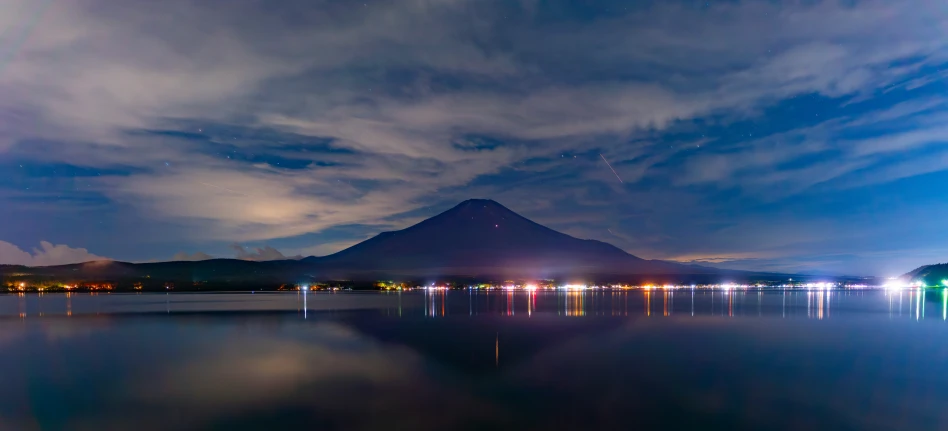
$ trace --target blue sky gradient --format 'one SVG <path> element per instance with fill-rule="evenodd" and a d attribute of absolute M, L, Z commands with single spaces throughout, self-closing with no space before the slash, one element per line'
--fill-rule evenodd
<path fill-rule="evenodd" d="M 897 275 L 920 265 L 948 260 L 948 201 L 941 196 L 948 185 L 948 7 L 937 1 L 834 1 L 618 2 L 426 0 L 352 2 L 285 0 L 122 2 L 95 0 L 56 3 L 15 0 L 0 7 L 0 263 L 53 264 L 102 257 L 133 261 L 214 256 L 252 258 L 329 254 L 383 231 L 403 228 L 470 198 L 492 198 L 535 221 L 576 236 L 607 241 L 641 257 L 699 262 L 733 268 L 834 274 Z"/>

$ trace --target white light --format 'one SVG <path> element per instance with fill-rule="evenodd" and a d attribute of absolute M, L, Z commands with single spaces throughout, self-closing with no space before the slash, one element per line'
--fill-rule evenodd
<path fill-rule="evenodd" d="M 525 286 L 526 291 L 527 290 L 534 291 L 538 289 L 538 286 L 534 284 L 529 284 Z"/>
<path fill-rule="evenodd" d="M 887 289 L 896 290 L 902 289 L 908 286 L 907 284 L 898 280 L 892 280 L 885 284 L 883 287 Z"/>

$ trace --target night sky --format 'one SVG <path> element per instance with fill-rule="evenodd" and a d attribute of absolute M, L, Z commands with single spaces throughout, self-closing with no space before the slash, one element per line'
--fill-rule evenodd
<path fill-rule="evenodd" d="M 232 257 L 263 259 L 332 253 L 383 231 L 403 228 L 470 198 L 490 198 L 531 219 L 575 236 L 606 241 L 640 257 L 702 262 L 732 268 L 895 276 L 920 265 L 948 260 L 948 69 L 948 5 L 941 1 L 518 1 L 466 0 L 316 1 L 290 0 L 4 0 L 0 12 L 0 263 L 57 264 L 102 257 L 131 261 Z"/>

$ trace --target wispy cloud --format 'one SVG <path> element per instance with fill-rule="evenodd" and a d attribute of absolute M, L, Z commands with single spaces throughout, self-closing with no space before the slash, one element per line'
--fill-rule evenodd
<path fill-rule="evenodd" d="M 213 259 L 214 257 L 208 254 L 201 252 L 196 252 L 192 254 L 185 252 L 179 252 L 172 257 L 172 261 L 200 261 Z"/>
<path fill-rule="evenodd" d="M 895 101 L 896 95 L 937 84 L 948 49 L 945 8 L 887 1 L 790 3 L 755 1 L 699 6 L 671 2 L 572 16 L 545 2 L 417 1 L 341 4 L 294 1 L 262 2 L 129 1 L 118 7 L 103 0 L 61 3 L 44 10 L 40 2 L 13 0 L 0 9 L 0 44 L 9 59 L 0 65 L 0 156 L 41 163 L 62 162 L 93 168 L 124 168 L 130 175 L 93 177 L 82 190 L 99 194 L 136 217 L 193 226 L 194 239 L 206 242 L 271 241 L 358 223 L 367 229 L 358 235 L 326 241 L 340 246 L 392 225 L 390 217 L 470 195 L 507 197 L 539 220 L 557 223 L 558 214 L 586 215 L 586 222 L 560 226 L 606 240 L 614 237 L 600 226 L 615 226 L 629 250 L 655 257 L 677 255 L 680 229 L 666 220 L 698 223 L 691 246 L 716 235 L 713 229 L 735 214 L 808 194 L 865 187 L 946 169 L 938 150 L 944 138 L 944 100 L 931 96 Z M 776 117 L 793 119 L 731 133 L 743 124 Z M 788 104 L 804 105 L 778 115 L 769 112 Z M 597 159 L 600 153 L 615 169 L 615 176 Z M 691 218 L 675 216 L 683 210 L 702 213 Z M 808 97 L 818 99 L 819 109 L 803 104 Z M 858 179 L 853 175 L 867 170 L 876 174 Z"/>
<path fill-rule="evenodd" d="M 41 241 L 39 248 L 33 248 L 32 252 L 23 250 L 11 243 L 0 241 L 0 264 L 34 266 L 50 266 L 106 260 L 110 259 L 95 255 L 83 248 L 73 248 L 66 245 L 55 245 L 46 241 Z"/>
<path fill-rule="evenodd" d="M 279 260 L 296 259 L 294 260 L 302 259 L 303 256 L 296 256 L 288 257 L 273 247 L 267 246 L 260 248 L 255 248 L 249 251 L 244 247 L 238 244 L 232 244 L 231 248 L 236 254 L 236 259 L 255 261 L 266 261 Z"/>

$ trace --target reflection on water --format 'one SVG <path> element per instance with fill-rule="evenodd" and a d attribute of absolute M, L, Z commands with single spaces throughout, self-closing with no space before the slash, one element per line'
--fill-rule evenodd
<path fill-rule="evenodd" d="M 0 296 L 0 367 L 7 371 L 0 389 L 0 430 L 68 430 L 445 429 L 746 429 L 948 429 L 948 374 L 942 372 L 948 364 L 948 289 L 887 291 L 659 290 L 643 291 L 445 291 L 389 293 L 171 294 L 45 294 Z"/>
<path fill-rule="evenodd" d="M 331 311 L 372 310 L 391 317 L 425 316 L 429 317 L 494 315 L 513 316 L 555 315 L 564 316 L 642 316 L 649 317 L 694 316 L 811 318 L 819 320 L 829 318 L 842 306 L 846 311 L 873 312 L 887 311 L 889 318 L 926 319 L 926 308 L 936 307 L 940 320 L 948 320 L 948 288 L 940 289 L 869 290 L 661 290 L 510 291 L 444 290 L 405 292 L 362 292 L 352 293 L 300 292 L 285 293 L 151 294 L 52 293 L 0 295 L 0 318 L 15 316 L 22 318 L 100 314 L 151 313 L 235 312 L 240 311 L 277 312 L 294 311 L 306 319 L 310 311 Z"/>
<path fill-rule="evenodd" d="M 712 290 L 646 290 L 630 291 L 624 290 L 570 291 L 516 291 L 496 292 L 472 291 L 429 291 L 421 293 L 426 299 L 425 316 L 436 317 L 462 314 L 515 316 L 519 313 L 531 316 L 537 313 L 567 316 L 629 316 L 637 314 L 648 317 L 657 316 L 669 317 L 674 315 L 738 317 L 757 316 L 803 317 L 820 320 L 831 317 L 839 303 L 849 311 L 874 312 L 888 308 L 889 317 L 904 316 L 919 320 L 925 318 L 926 303 L 938 301 L 934 306 L 940 309 L 942 320 L 948 320 L 948 288 L 935 291 L 930 289 L 894 290 Z M 459 305 L 466 305 L 466 309 L 459 309 Z"/>

